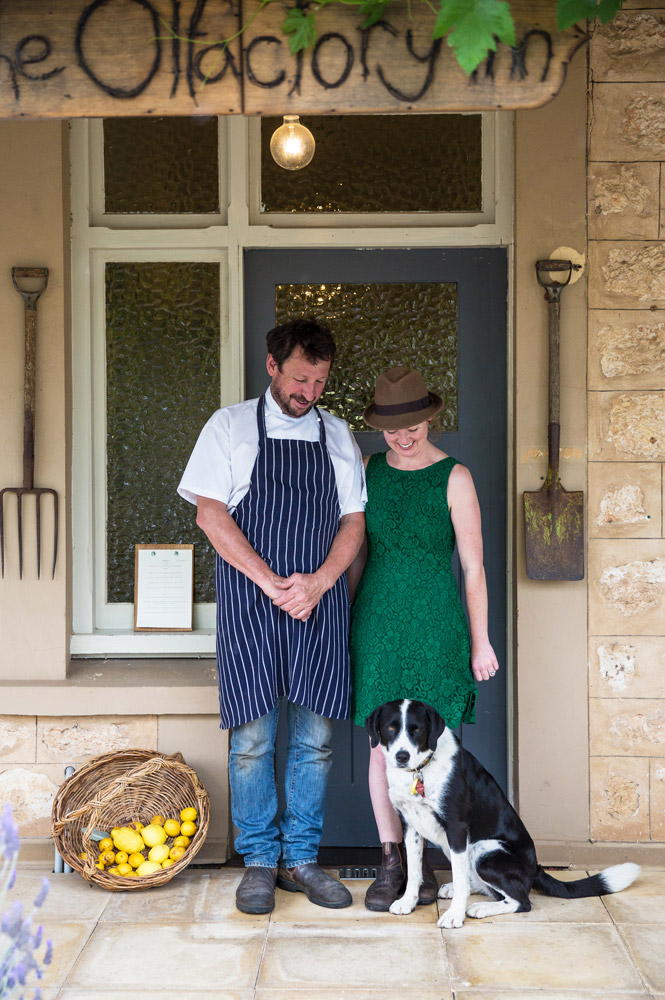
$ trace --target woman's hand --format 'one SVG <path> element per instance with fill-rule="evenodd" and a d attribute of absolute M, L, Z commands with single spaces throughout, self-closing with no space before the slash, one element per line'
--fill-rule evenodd
<path fill-rule="evenodd" d="M 474 678 L 477 682 L 487 680 L 494 676 L 499 669 L 497 658 L 491 645 L 488 640 L 477 645 L 472 645 L 471 656 L 471 665 Z"/>

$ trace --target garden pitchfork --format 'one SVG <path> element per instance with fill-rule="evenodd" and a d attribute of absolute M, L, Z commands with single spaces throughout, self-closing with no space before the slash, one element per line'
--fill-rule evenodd
<path fill-rule="evenodd" d="M 25 495 L 35 495 L 36 501 L 37 578 L 40 576 L 41 546 L 41 517 L 40 502 L 43 494 L 52 494 L 54 501 L 54 541 L 52 575 L 54 579 L 57 556 L 58 534 L 58 497 L 55 489 L 34 487 L 34 443 L 36 386 L 35 375 L 37 318 L 37 300 L 47 287 L 49 269 L 36 267 L 13 267 L 12 278 L 14 286 L 23 299 L 25 318 L 24 414 L 23 475 L 23 485 L 19 487 L 6 487 L 0 490 L 0 557 L 2 576 L 4 577 L 5 554 L 4 543 L 4 506 L 5 494 L 12 493 L 17 495 L 19 575 L 22 579 L 23 551 L 22 522 L 22 500 Z M 29 279 L 29 284 L 38 286 L 32 290 L 27 290 L 19 285 L 19 280 L 25 284 L 25 279 Z"/>

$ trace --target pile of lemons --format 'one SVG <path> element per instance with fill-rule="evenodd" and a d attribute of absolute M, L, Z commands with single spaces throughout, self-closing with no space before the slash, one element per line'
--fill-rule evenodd
<path fill-rule="evenodd" d="M 179 819 L 156 815 L 151 818 L 149 824 L 145 825 L 138 821 L 111 830 L 110 835 L 98 842 L 99 852 L 95 865 L 98 870 L 127 878 L 143 877 L 172 866 L 187 850 L 197 830 L 197 810 L 191 806 L 180 811 Z M 83 851 L 78 857 L 85 859 L 87 855 Z M 171 838 L 172 844 L 166 843 Z"/>

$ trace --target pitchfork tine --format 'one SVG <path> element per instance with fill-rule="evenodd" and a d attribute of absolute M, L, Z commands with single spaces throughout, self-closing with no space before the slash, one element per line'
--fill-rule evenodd
<path fill-rule="evenodd" d="M 36 502 L 36 533 L 37 555 L 37 579 L 41 578 L 40 577 L 41 550 L 41 539 L 40 504 L 41 494 L 37 493 L 35 498 Z"/>
<path fill-rule="evenodd" d="M 54 548 L 52 572 L 52 579 L 54 579 L 57 558 L 58 546 L 58 493 L 53 489 L 54 505 Z"/>
<path fill-rule="evenodd" d="M 0 557 L 2 578 L 4 578 L 4 565 L 5 561 L 4 556 L 4 489 L 0 493 Z"/>
<path fill-rule="evenodd" d="M 19 565 L 19 578 L 22 579 L 22 495 L 19 491 L 17 495 L 18 532 L 18 543 Z"/>

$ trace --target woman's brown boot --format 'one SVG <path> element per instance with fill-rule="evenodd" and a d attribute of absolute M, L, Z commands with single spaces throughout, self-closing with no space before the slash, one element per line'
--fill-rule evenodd
<path fill-rule="evenodd" d="M 418 904 L 423 905 L 429 905 L 436 901 L 438 893 L 438 883 L 434 872 L 431 867 L 427 858 L 426 849 L 423 851 L 422 872 L 423 880 L 419 890 Z"/>
<path fill-rule="evenodd" d="M 366 892 L 365 901 L 366 908 L 373 911 L 388 911 L 391 904 L 404 893 L 406 881 L 406 868 L 403 843 L 382 842 L 382 864 L 378 871 L 377 876 Z"/>

